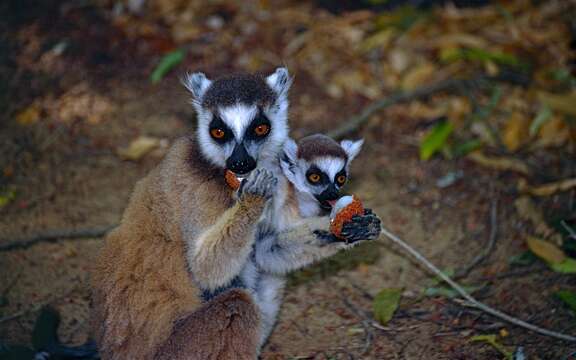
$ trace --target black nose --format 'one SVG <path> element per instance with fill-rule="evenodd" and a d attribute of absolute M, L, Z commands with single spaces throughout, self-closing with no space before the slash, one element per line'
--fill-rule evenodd
<path fill-rule="evenodd" d="M 236 144 L 232 153 L 230 157 L 226 161 L 226 167 L 233 172 L 237 174 L 244 174 L 249 172 L 256 168 L 256 162 L 248 153 L 245 148 L 243 144 Z"/>
<path fill-rule="evenodd" d="M 330 184 L 320 195 L 319 197 L 323 200 L 335 200 L 339 198 L 339 192 L 336 188 L 334 184 Z"/>

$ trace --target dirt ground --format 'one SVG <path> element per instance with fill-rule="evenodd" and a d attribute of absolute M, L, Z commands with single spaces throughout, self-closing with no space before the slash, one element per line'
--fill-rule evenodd
<path fill-rule="evenodd" d="M 35 54 L 33 65 L 11 74 L 10 59 L 3 63 L 3 76 L 12 79 L 9 96 L 2 99 L 9 115 L 38 99 L 43 101 L 44 117 L 74 113 L 60 124 L 41 121 L 25 126 L 10 124 L 7 117 L 0 126 L 3 144 L 0 165 L 15 167 L 7 181 L 16 191 L 16 199 L 0 209 L 0 243 L 51 230 L 90 229 L 117 224 L 135 183 L 160 161 L 167 143 L 194 130 L 194 117 L 189 98 L 178 80 L 178 74 L 201 67 L 213 76 L 242 68 L 218 58 L 211 65 L 204 60 L 189 59 L 158 85 L 151 85 L 146 76 L 149 66 L 136 42 L 121 37 L 103 46 L 104 39 L 117 38 L 85 13 L 74 13 L 65 27 L 59 25 L 45 33 L 26 24 L 5 32 L 13 59 L 29 51 Z M 397 106 L 380 113 L 352 138 L 364 137 L 366 141 L 360 157 L 354 163 L 348 192 L 356 194 L 381 217 L 384 226 L 399 235 L 443 269 L 464 269 L 487 245 L 491 232 L 490 211 L 494 203 L 497 208 L 497 245 L 486 260 L 460 282 L 484 286 L 476 295 L 483 301 L 514 316 L 554 330 L 574 332 L 574 316 L 551 295 L 556 289 L 576 286 L 573 276 L 554 273 L 538 262 L 525 267 L 510 266 L 509 258 L 526 250 L 521 234 L 524 225 L 513 212 L 513 197 L 506 185 L 511 175 L 479 168 L 466 159 L 419 161 L 414 135 L 420 125 Z M 277 327 L 262 354 L 263 359 L 495 359 L 503 356 L 489 345 L 468 341 L 473 334 L 504 334 L 500 341 L 512 351 L 522 346 L 528 359 L 570 359 L 576 347 L 517 328 L 446 297 L 422 297 L 422 291 L 432 284 L 430 275 L 384 237 L 292 276 Z M 0 314 L 5 316 L 29 309 L 15 319 L 0 322 L 0 341 L 10 343 L 28 343 L 39 304 L 52 304 L 64 317 L 58 334 L 64 343 L 78 344 L 88 339 L 89 268 L 102 243 L 102 237 L 42 243 L 23 249 L 0 252 Z M 367 101 L 361 98 L 337 99 L 328 96 L 310 75 L 294 68 L 295 82 L 291 92 L 290 126 L 294 137 L 326 130 L 361 110 Z M 373 297 L 383 288 L 403 288 L 403 296 L 398 311 L 383 330 L 369 325 Z M 161 140 L 161 146 L 138 161 L 121 160 L 116 151 L 142 135 Z M 51 59 L 41 51 L 66 31 L 76 47 L 72 55 Z M 441 189 L 436 182 L 447 174 L 459 171 L 464 175 L 452 185 Z M 66 95 L 75 101 L 84 96 L 89 99 L 75 110 L 66 105 Z M 83 44 L 83 35 L 92 37 L 90 44 Z"/>

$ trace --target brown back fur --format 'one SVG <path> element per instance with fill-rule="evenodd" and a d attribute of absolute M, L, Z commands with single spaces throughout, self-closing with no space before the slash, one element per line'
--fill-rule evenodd
<path fill-rule="evenodd" d="M 188 231 L 187 236 L 199 233 L 228 208 L 232 206 L 231 191 L 227 188 L 222 174 L 202 161 L 191 138 L 184 138 L 177 141 L 163 161 L 145 178 L 138 182 L 119 226 L 108 235 L 102 252 L 96 262 L 93 275 L 94 303 L 93 327 L 103 359 L 151 359 L 160 344 L 164 343 L 170 335 L 175 322 L 189 315 L 201 306 L 199 290 L 194 284 L 188 270 L 182 233 Z M 200 203 L 204 207 L 199 211 L 195 207 Z"/>

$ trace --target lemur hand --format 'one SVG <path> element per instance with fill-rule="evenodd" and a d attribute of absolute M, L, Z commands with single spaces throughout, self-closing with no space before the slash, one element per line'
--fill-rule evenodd
<path fill-rule="evenodd" d="M 247 179 L 242 182 L 238 191 L 238 198 L 241 199 L 246 195 L 253 195 L 261 197 L 266 200 L 271 199 L 276 190 L 278 181 L 276 177 L 269 171 L 265 169 L 256 169 L 251 173 Z"/>
<path fill-rule="evenodd" d="M 344 223 L 341 233 L 347 243 L 352 243 L 363 240 L 373 240 L 379 237 L 381 230 L 381 220 L 373 213 L 371 209 L 365 209 L 364 214 L 362 215 L 356 215 L 352 217 L 351 221 Z"/>

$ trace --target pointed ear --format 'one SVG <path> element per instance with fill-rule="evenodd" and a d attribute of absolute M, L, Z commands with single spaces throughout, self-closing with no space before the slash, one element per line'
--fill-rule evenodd
<path fill-rule="evenodd" d="M 296 142 L 293 139 L 289 138 L 285 141 L 283 148 L 283 161 L 285 160 L 284 159 L 292 164 L 295 164 L 297 160 L 297 154 L 298 150 Z"/>
<path fill-rule="evenodd" d="M 359 141 L 345 140 L 341 141 L 340 145 L 348 155 L 348 159 L 349 163 L 351 161 L 357 156 L 361 149 L 364 142 L 364 139 L 357 140 Z"/>
<path fill-rule="evenodd" d="M 289 74 L 287 68 L 277 68 L 274 73 L 266 77 L 266 82 L 279 97 L 286 96 L 292 82 L 292 79 Z"/>
<path fill-rule="evenodd" d="M 201 103 L 204 95 L 209 86 L 211 85 L 212 81 L 207 78 L 203 72 L 199 72 L 187 74 L 182 80 L 182 84 L 192 93 L 193 99 L 195 103 Z"/>
<path fill-rule="evenodd" d="M 280 159 L 280 165 L 282 169 L 284 174 L 289 181 L 294 183 L 295 179 L 294 167 L 296 163 L 297 157 L 297 145 L 293 139 L 288 138 L 284 144 L 283 150 Z"/>

